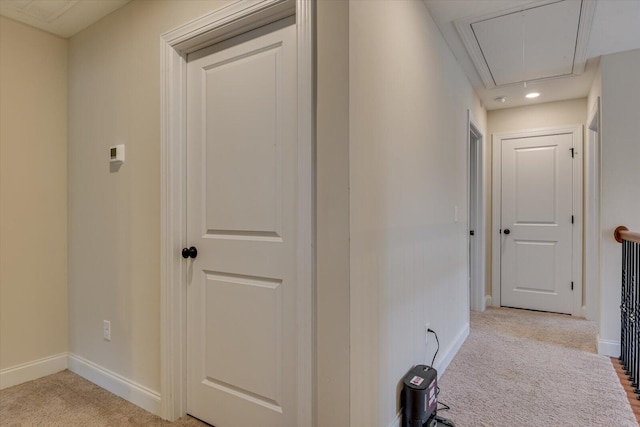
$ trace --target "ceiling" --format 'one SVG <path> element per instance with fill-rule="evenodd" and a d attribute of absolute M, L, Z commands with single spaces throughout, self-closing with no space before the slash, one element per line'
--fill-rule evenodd
<path fill-rule="evenodd" d="M 587 96 L 597 69 L 600 55 L 640 48 L 640 0 L 423 0 L 446 41 L 463 68 L 471 83 L 488 110 L 583 97 Z M 535 99 L 526 99 L 525 94 L 538 91 L 541 95 Z M 495 100 L 505 96 L 505 103 Z"/>
<path fill-rule="evenodd" d="M 596 72 L 601 55 L 640 48 L 640 0 L 423 0 L 450 48 L 460 63 L 487 110 L 584 97 L 587 95 Z M 68 38 L 126 4 L 132 0 L 0 0 L 0 14 L 63 37 Z M 529 101 L 523 95 L 533 91 L 540 92 L 540 97 Z M 504 103 L 494 100 L 501 97 L 507 98 Z"/>
<path fill-rule="evenodd" d="M 132 0 L 0 0 L 0 15 L 10 18 L 57 35 L 64 38 L 68 38 L 114 11 L 130 2 Z"/>

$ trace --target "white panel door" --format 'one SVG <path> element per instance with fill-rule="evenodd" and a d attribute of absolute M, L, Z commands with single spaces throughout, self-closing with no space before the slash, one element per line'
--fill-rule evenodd
<path fill-rule="evenodd" d="M 573 162 L 571 151 L 573 144 L 573 134 L 552 135 L 507 139 L 502 141 L 501 282 L 501 305 L 505 306 L 571 314 L 573 305 L 572 275 L 573 205 Z"/>
<path fill-rule="evenodd" d="M 188 246 L 197 246 L 198 257 L 189 260 L 187 284 L 187 367 L 188 373 L 187 412 L 217 427 L 257 426 L 274 427 L 295 426 L 297 402 L 296 255 L 297 200 L 296 34 L 294 21 L 288 20 L 286 26 L 281 22 L 232 39 L 189 55 L 187 69 L 187 225 Z"/>

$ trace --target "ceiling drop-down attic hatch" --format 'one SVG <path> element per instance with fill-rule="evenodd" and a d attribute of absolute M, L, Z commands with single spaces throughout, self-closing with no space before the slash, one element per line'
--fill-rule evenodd
<path fill-rule="evenodd" d="M 462 19 L 455 22 L 458 31 L 487 89 L 541 80 L 581 74 L 584 70 L 586 59 L 586 51 L 595 5 L 593 0 L 548 0 L 529 3 L 513 8 L 481 16 Z"/>

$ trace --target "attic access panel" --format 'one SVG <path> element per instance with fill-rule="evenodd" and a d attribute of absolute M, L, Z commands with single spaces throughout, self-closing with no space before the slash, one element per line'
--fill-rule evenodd
<path fill-rule="evenodd" d="M 466 47 L 487 89 L 499 86 L 518 84 L 523 82 L 582 74 L 586 60 L 586 47 L 593 14 L 593 2 L 581 0 L 546 0 L 490 14 L 457 21 L 456 25 Z"/>

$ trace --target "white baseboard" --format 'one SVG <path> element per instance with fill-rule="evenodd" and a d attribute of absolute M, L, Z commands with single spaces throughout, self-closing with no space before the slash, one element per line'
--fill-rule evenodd
<path fill-rule="evenodd" d="M 0 390 L 16 385 L 33 380 L 62 371 L 67 369 L 67 352 L 55 355 L 0 370 Z"/>
<path fill-rule="evenodd" d="M 73 372 L 118 396 L 156 415 L 160 416 L 161 410 L 161 401 L 159 393 L 132 381 L 120 375 L 79 356 L 70 353 L 68 357 L 68 369 Z"/>
<path fill-rule="evenodd" d="M 400 425 L 402 417 L 402 411 L 403 410 L 399 411 L 395 419 L 390 423 L 388 427 L 400 427 Z"/>
<path fill-rule="evenodd" d="M 492 296 L 490 295 L 485 295 L 485 307 L 491 307 L 492 305 Z"/>
<path fill-rule="evenodd" d="M 621 345 L 619 341 L 600 339 L 599 335 L 597 344 L 598 350 L 598 354 L 601 355 L 611 357 L 619 357 L 621 350 Z"/>
<path fill-rule="evenodd" d="M 444 355 L 435 363 L 435 367 L 438 373 L 438 376 L 440 376 L 444 373 L 451 362 L 457 353 L 468 336 L 470 331 L 468 322 L 459 333 L 456 337 L 451 345 L 442 353 Z"/>

